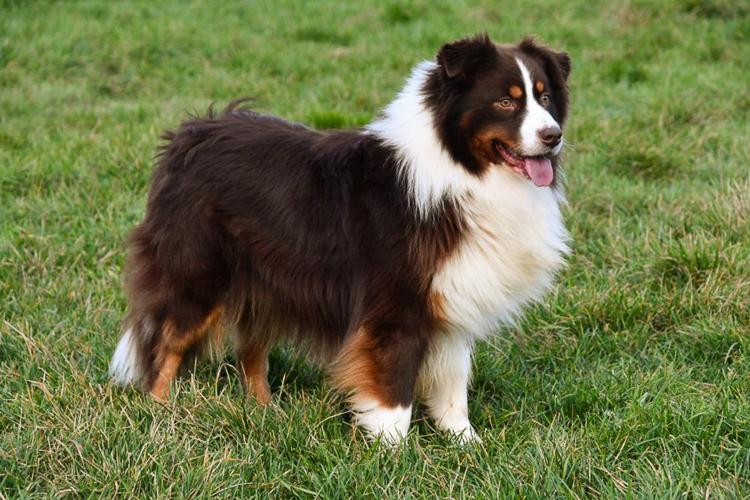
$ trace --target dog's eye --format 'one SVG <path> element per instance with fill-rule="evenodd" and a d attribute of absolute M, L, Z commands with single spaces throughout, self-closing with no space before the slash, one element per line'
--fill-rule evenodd
<path fill-rule="evenodd" d="M 550 95 L 546 93 L 545 93 L 540 96 L 540 101 L 543 107 L 548 107 L 550 103 Z"/>
<path fill-rule="evenodd" d="M 511 110 L 515 108 L 515 104 L 513 100 L 509 98 L 505 97 L 507 98 L 503 98 L 496 102 L 496 106 L 501 109 L 506 110 Z"/>

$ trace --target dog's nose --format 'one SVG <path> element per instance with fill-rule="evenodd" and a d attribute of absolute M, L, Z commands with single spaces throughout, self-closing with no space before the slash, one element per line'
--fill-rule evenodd
<path fill-rule="evenodd" d="M 561 129 L 557 126 L 549 126 L 538 130 L 537 133 L 540 139 L 546 146 L 553 147 L 557 146 L 560 142 L 562 137 L 562 133 Z"/>

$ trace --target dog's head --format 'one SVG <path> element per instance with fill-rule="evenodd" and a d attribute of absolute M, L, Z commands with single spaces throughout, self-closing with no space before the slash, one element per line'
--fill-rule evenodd
<path fill-rule="evenodd" d="M 515 46 L 496 45 L 485 34 L 444 45 L 437 55 L 438 67 L 425 86 L 426 102 L 434 115 L 437 132 L 452 158 L 477 176 L 489 168 L 509 168 L 539 186 L 549 186 L 554 182 L 557 159 L 563 147 L 563 126 L 569 106 L 566 83 L 571 67 L 570 58 L 566 53 L 554 51 L 527 38 Z"/>

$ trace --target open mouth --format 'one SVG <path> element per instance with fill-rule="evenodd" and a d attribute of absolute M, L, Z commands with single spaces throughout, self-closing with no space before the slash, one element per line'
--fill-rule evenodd
<path fill-rule="evenodd" d="M 496 149 L 503 160 L 511 169 L 520 175 L 530 180 L 538 187 L 550 186 L 554 179 L 554 172 L 550 158 L 544 155 L 526 157 L 517 155 L 497 140 L 494 143 Z"/>

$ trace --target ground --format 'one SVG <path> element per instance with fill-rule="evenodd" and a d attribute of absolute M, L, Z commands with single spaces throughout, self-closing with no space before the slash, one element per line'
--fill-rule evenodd
<path fill-rule="evenodd" d="M 430 2 L 219 2 L 201 1 L 127 2 L 0 0 L 0 497 L 72 494 L 158 496 L 508 496 L 748 496 L 750 489 L 750 177 L 750 6 L 733 0 Z M 364 125 L 392 98 L 415 62 L 432 57 L 443 42 L 484 30 L 497 40 L 515 41 L 530 33 L 573 56 L 572 99 L 566 159 L 569 204 L 564 211 L 573 236 L 573 254 L 553 293 L 515 326 L 502 329 L 477 352 L 470 412 L 484 443 L 462 448 L 434 430 L 417 409 L 417 424 L 403 449 L 385 451 L 366 442 L 348 423 L 344 405 L 330 390 L 321 371 L 281 349 L 272 356 L 273 403 L 264 409 L 244 400 L 230 356 L 207 362 L 178 384 L 174 398 L 164 405 L 108 383 L 107 369 L 126 306 L 121 284 L 125 237 L 142 216 L 158 135 L 188 115 L 245 95 L 254 96 L 254 107 L 323 128 Z"/>

